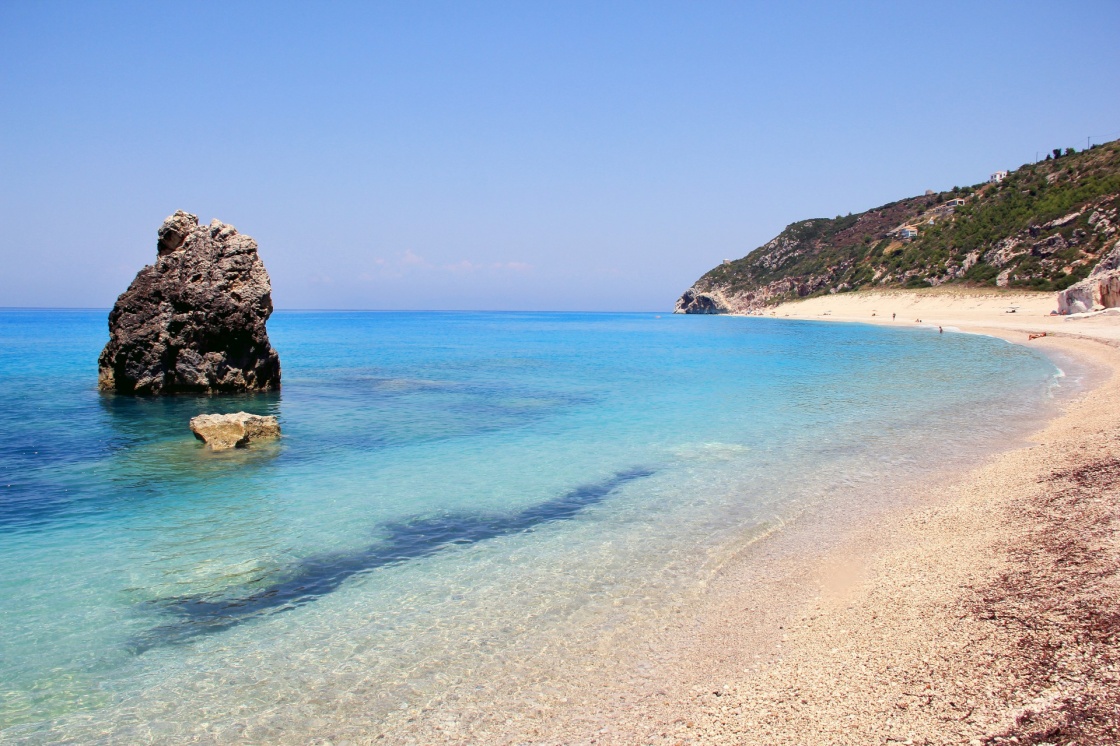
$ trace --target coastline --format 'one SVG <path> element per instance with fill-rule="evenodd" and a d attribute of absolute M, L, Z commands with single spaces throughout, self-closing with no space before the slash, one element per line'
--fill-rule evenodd
<path fill-rule="evenodd" d="M 675 707 L 675 734 L 682 743 L 1027 743 L 1118 740 L 1117 607 L 1120 558 L 1113 519 L 1120 510 L 1120 353 L 1120 319 L 1108 315 L 1072 321 L 1048 315 L 1052 294 L 896 291 L 810 299 L 778 306 L 772 315 L 779 318 L 917 326 L 938 326 L 1034 345 L 1055 359 L 1070 358 L 1090 370 L 1091 383 L 1022 445 L 1014 445 L 944 483 L 900 488 L 912 497 L 807 559 L 777 546 L 768 551 L 769 564 L 730 563 L 709 595 L 710 607 L 700 614 L 689 656 L 707 673 L 694 676 L 689 699 Z M 640 737 L 611 739 L 612 743 L 654 742 L 648 731 Z"/>
<path fill-rule="evenodd" d="M 452 730 L 436 722 L 449 714 L 443 707 L 385 722 L 377 743 L 721 744 L 1030 743 L 1115 740 L 1117 736 L 1117 603 L 1120 556 L 1112 521 L 1120 502 L 1120 354 L 1120 317 L 1099 317 L 1070 322 L 1040 313 L 1053 296 L 990 293 L 899 293 L 822 298 L 779 306 L 775 317 L 915 326 L 915 321 L 870 316 L 870 309 L 891 300 L 931 324 L 1027 344 L 1027 334 L 1046 331 L 1049 336 L 1029 342 L 1055 358 L 1071 358 L 1090 372 L 1091 383 L 1026 440 L 1009 442 L 967 472 L 898 488 L 899 504 L 872 509 L 866 523 L 835 530 L 829 520 L 810 515 L 749 545 L 723 563 L 692 609 L 636 645 L 604 641 L 602 655 L 560 708 L 529 708 L 500 696 L 489 712 L 477 710 Z M 1004 313 L 1009 299 L 1019 306 L 1015 315 Z"/>
<path fill-rule="evenodd" d="M 234 648 L 228 682 L 243 687 L 260 671 L 297 673 L 305 687 L 285 689 L 260 680 L 275 704 L 228 716 L 216 699 L 185 720 L 168 694 L 193 692 L 192 667 L 130 703 L 128 713 L 103 732 L 82 713 L 47 730 L 20 727 L 9 734 L 15 743 L 76 742 L 100 733 L 105 742 L 200 742 L 500 744 L 854 743 L 964 743 L 1014 731 L 1014 715 L 1037 699 L 1054 718 L 1081 693 L 1095 697 L 1091 670 L 1065 666 L 1054 690 L 1039 656 L 1059 651 L 1081 661 L 1077 639 L 1048 638 L 1023 651 L 1020 641 L 1035 631 L 1023 614 L 1041 606 L 1019 583 L 1011 594 L 992 581 L 1038 559 L 1010 554 L 1064 535 L 1063 544 L 1079 546 L 1069 527 L 1096 530 L 1075 511 L 1059 520 L 1029 513 L 1041 479 L 1052 485 L 1049 460 L 1083 466 L 1082 440 L 1108 456 L 1117 449 L 1096 433 L 1116 421 L 1116 350 L 1076 336 L 1051 336 L 1031 343 L 1059 356 L 1073 386 L 1060 386 L 1052 406 L 1024 406 L 1022 419 L 991 411 L 990 437 L 969 439 L 970 447 L 945 450 L 946 462 L 876 434 L 872 456 L 926 464 L 921 468 L 902 468 L 873 480 L 828 479 L 837 491 L 748 529 L 735 520 L 724 521 L 729 539 L 707 548 L 679 593 L 647 593 L 636 576 L 605 614 L 586 615 L 561 634 L 545 624 L 535 631 L 516 605 L 489 625 L 458 625 L 479 652 L 465 667 L 424 650 L 381 688 L 379 654 L 328 644 L 308 648 L 291 670 L 264 664 L 291 660 L 282 649 L 246 659 Z M 1066 615 L 1084 607 L 1085 592 L 1041 601 L 1041 605 Z M 851 331 L 798 322 L 797 338 Z M 984 470 L 1020 451 L 1026 460 L 987 477 Z M 778 473 L 794 487 L 808 478 L 791 463 Z M 1009 346 L 976 339 L 990 355 L 1021 354 Z M 1111 573 L 1110 567 L 1080 562 L 1080 578 Z M 978 332 L 1004 321 L 997 315 L 986 326 L 958 321 L 963 331 Z M 1023 343 L 1027 335 L 1016 326 L 993 331 Z M 1038 448 L 1040 443 L 1069 446 L 1063 457 Z M 364 610 L 355 623 L 383 626 L 385 617 L 366 620 Z M 891 367 L 874 385 L 893 387 Z M 1095 628 L 1072 625 L 1092 643 Z M 951 318 L 926 303 L 925 316 Z M 451 634 L 452 626 L 432 626 L 432 634 Z M 1052 573 L 1047 578 L 1057 588 L 1066 576 Z M 532 594 L 536 583 L 531 577 L 519 588 Z M 955 368 L 938 369 L 955 382 Z M 727 318 L 719 328 L 743 326 Z"/>
<path fill-rule="evenodd" d="M 733 566 L 704 621 L 705 649 L 735 652 L 709 659 L 739 673 L 721 688 L 719 676 L 710 676 L 691 709 L 695 743 L 976 743 L 1109 742 L 1117 738 L 1116 619 L 1118 553 L 1112 521 L 1119 503 L 1116 458 L 1120 454 L 1118 362 L 1115 351 L 1096 342 L 1058 338 L 1045 342 L 1095 368 L 1100 380 L 1030 438 L 1034 443 L 1008 450 L 943 485 L 916 489 L 917 504 L 886 512 L 798 570 L 795 557 L 784 570 L 803 588 L 802 602 L 786 609 L 777 633 L 755 633 L 754 642 L 764 652 L 745 656 L 753 640 L 736 628 L 736 609 L 760 581 L 759 572 Z M 1017 330 L 977 327 L 969 330 L 1014 337 Z"/>

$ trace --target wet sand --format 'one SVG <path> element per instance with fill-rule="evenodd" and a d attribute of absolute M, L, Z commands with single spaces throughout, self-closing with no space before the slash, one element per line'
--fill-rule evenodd
<path fill-rule="evenodd" d="M 489 700 L 444 701 L 386 720 L 380 734 L 364 733 L 355 740 L 380 743 L 693 744 L 810 744 L 1109 743 L 1120 741 L 1120 470 L 1120 317 L 1067 320 L 1047 316 L 1053 296 L 960 291 L 899 293 L 852 294 L 783 305 L 776 317 L 933 325 L 995 335 L 1034 346 L 1081 367 L 1089 385 L 1026 443 L 1003 443 L 1004 450 L 967 473 L 948 474 L 928 483 L 891 485 L 895 507 L 882 506 L 854 518 L 822 511 L 745 548 L 726 562 L 696 598 L 641 629 L 641 639 L 604 639 L 596 658 L 551 659 L 533 669 L 538 678 L 497 683 Z M 1044 331 L 1048 336 L 1027 342 L 1027 335 Z"/>

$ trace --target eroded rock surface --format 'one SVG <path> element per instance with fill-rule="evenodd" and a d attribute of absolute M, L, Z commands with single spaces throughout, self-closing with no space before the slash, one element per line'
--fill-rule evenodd
<path fill-rule="evenodd" d="M 1120 240 L 1113 247 L 1101 260 L 1087 278 L 1058 293 L 1058 311 L 1062 314 L 1084 313 L 1105 308 L 1120 307 Z"/>
<path fill-rule="evenodd" d="M 678 299 L 674 313 L 701 314 L 724 314 L 732 311 L 724 296 L 718 292 L 703 292 L 691 287 Z"/>
<path fill-rule="evenodd" d="M 180 211 L 166 219 L 158 232 L 156 264 L 144 267 L 117 301 L 109 316 L 110 339 L 99 357 L 99 388 L 129 394 L 209 393 L 272 390 L 280 388 L 280 361 L 267 336 L 266 322 L 273 311 L 270 280 L 252 238 L 217 220 L 203 227 L 195 215 Z"/>
<path fill-rule="evenodd" d="M 247 412 L 239 412 L 232 414 L 202 414 L 191 419 L 190 428 L 196 437 L 204 442 L 213 450 L 217 451 L 244 446 L 253 441 L 280 436 L 280 428 L 276 417 L 255 415 Z"/>

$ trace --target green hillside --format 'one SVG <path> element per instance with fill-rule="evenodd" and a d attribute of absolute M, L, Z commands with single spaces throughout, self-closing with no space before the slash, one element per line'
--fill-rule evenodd
<path fill-rule="evenodd" d="M 1000 183 L 987 183 L 902 200 L 846 217 L 811 219 L 792 224 L 771 241 L 741 259 L 725 263 L 704 274 L 677 304 L 682 312 L 748 311 L 795 298 L 876 286 L 916 288 L 951 283 L 1058 291 L 1087 276 L 1103 252 L 1116 243 L 1120 197 L 1120 140 L 1077 153 L 1071 150 L 1010 172 Z M 905 237 L 898 233 L 904 226 L 916 230 L 916 237 Z"/>

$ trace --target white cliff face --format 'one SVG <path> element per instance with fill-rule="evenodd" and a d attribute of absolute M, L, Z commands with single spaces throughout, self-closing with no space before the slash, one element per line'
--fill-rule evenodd
<path fill-rule="evenodd" d="M 720 291 L 703 292 L 691 287 L 677 300 L 674 313 L 683 314 L 722 314 L 735 312 Z"/>
<path fill-rule="evenodd" d="M 801 297 L 821 291 L 840 292 L 850 288 L 846 283 L 831 288 L 826 278 L 810 277 L 806 278 L 784 278 L 746 292 L 736 292 L 730 288 L 718 285 L 705 289 L 694 286 L 685 292 L 676 302 L 674 313 L 695 314 L 761 314 L 774 305 L 791 297 Z"/>
<path fill-rule="evenodd" d="M 1084 313 L 1105 308 L 1120 307 L 1120 241 L 1117 242 L 1109 252 L 1105 255 L 1087 278 L 1058 293 L 1058 312 L 1062 314 Z"/>

